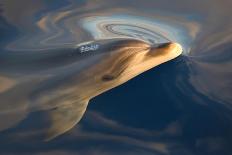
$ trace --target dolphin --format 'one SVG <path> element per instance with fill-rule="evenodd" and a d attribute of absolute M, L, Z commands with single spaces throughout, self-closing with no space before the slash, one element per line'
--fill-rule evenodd
<path fill-rule="evenodd" d="M 34 50 L 23 50 L 15 52 L 7 51 L 0 53 L 0 77 L 6 81 L 10 81 L 8 86 L 4 86 L 5 90 L 0 91 L 0 104 L 3 100 L 5 104 L 11 105 L 17 103 L 16 91 L 19 91 L 20 98 L 18 107 L 22 107 L 24 103 L 29 105 L 31 111 L 42 110 L 47 111 L 49 118 L 50 125 L 47 130 L 47 140 L 52 139 L 64 133 L 74 127 L 80 121 L 84 114 L 90 100 L 108 90 L 118 86 L 126 82 L 136 76 L 156 66 L 178 57 L 182 52 L 182 47 L 177 43 L 171 42 L 156 44 L 151 44 L 144 41 L 132 38 L 113 38 L 94 41 L 90 41 L 69 47 Z M 29 107 L 24 105 L 23 107 Z M 19 121 L 18 117 L 16 120 Z"/>

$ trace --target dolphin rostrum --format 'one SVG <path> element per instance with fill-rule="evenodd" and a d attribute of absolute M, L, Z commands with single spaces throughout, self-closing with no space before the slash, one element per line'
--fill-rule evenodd
<path fill-rule="evenodd" d="M 0 75 L 6 75 L 1 78 L 13 81 L 9 87 L 5 86 L 7 89 L 0 91 L 0 101 L 4 101 L 7 104 L 12 104 L 9 102 L 17 102 L 11 97 L 16 94 L 15 91 L 18 90 L 21 97 L 18 102 L 23 103 L 29 104 L 32 110 L 44 110 L 48 111 L 50 122 L 50 126 L 48 129 L 48 140 L 60 135 L 69 130 L 80 121 L 87 107 L 89 100 L 102 93 L 126 82 L 136 76 L 154 67 L 177 57 L 183 52 L 180 44 L 171 42 L 159 44 L 151 44 L 137 39 L 127 38 L 114 38 L 83 43 L 76 46 L 59 49 L 45 49 L 36 51 L 2 52 L 0 55 Z"/>

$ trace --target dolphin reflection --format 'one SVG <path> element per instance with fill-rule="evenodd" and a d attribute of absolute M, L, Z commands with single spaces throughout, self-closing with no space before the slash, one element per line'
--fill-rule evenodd
<path fill-rule="evenodd" d="M 1 60 L 0 71 L 4 72 L 31 75 L 31 79 L 36 80 L 29 90 L 27 85 L 27 92 L 23 98 L 25 103 L 30 103 L 33 110 L 47 110 L 50 118 L 50 126 L 47 132 L 47 141 L 67 131 L 80 121 L 87 107 L 89 100 L 102 93 L 126 82 L 136 76 L 156 66 L 173 59 L 180 55 L 182 53 L 182 49 L 180 45 L 176 43 L 165 43 L 152 45 L 146 42 L 140 40 L 128 38 L 127 39 L 117 38 L 113 39 L 108 39 L 84 43 L 73 47 L 45 52 L 38 51 L 36 52 L 29 52 L 25 51 L 20 54 L 14 54 L 14 52 L 9 52 L 1 55 L 0 60 Z M 2 95 L 0 91 L 0 101 Z M 5 68 L 9 69 L 6 71 L 3 69 Z M 9 90 L 7 93 L 11 92 L 13 90 Z"/>

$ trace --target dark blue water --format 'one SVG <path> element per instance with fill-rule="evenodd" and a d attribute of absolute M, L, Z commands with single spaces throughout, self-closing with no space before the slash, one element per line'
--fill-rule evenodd
<path fill-rule="evenodd" d="M 0 67 L 0 154 L 8 155 L 17 154 L 51 154 L 70 155 L 74 154 L 87 155 L 157 155 L 232 155 L 232 133 L 232 74 L 231 70 L 232 64 L 232 36 L 231 1 L 227 0 L 218 1 L 214 0 L 199 1 L 187 0 L 160 1 L 138 0 L 134 1 L 128 0 L 109 1 L 99 0 L 94 1 L 78 0 L 37 1 L 23 0 L 1 0 L 0 5 L 0 52 L 35 52 L 39 50 L 54 48 L 62 48 L 87 41 L 118 37 L 131 37 L 141 39 L 153 43 L 159 43 L 169 41 L 177 42 L 181 44 L 184 50 L 182 55 L 176 59 L 161 65 L 140 75 L 129 81 L 92 99 L 83 118 L 73 129 L 51 141 L 44 142 L 41 133 L 43 128 L 46 124 L 47 117 L 43 110 L 31 110 L 32 103 L 27 103 L 27 99 L 23 97 L 28 87 L 36 87 L 34 81 L 26 85 L 16 85 L 21 82 L 29 81 L 35 77 L 42 79 L 46 76 L 29 68 L 33 66 L 25 66 L 26 70 L 12 70 L 15 66 L 7 68 Z M 13 91 L 10 100 L 3 97 L 2 93 L 7 91 L 10 87 Z M 52 75 L 61 70 L 49 71 Z"/>

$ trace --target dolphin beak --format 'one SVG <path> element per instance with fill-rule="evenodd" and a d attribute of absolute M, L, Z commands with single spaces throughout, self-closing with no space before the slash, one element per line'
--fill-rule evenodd
<path fill-rule="evenodd" d="M 180 44 L 173 42 L 167 42 L 169 43 L 164 43 L 153 45 L 152 44 L 151 49 L 150 51 L 156 55 L 157 53 L 168 56 L 169 57 L 175 58 L 176 57 L 180 55 L 181 55 L 182 51 L 182 48 Z"/>
<path fill-rule="evenodd" d="M 151 46 L 154 48 L 163 48 L 167 47 L 171 44 L 173 44 L 169 42 L 167 43 L 162 43 L 154 45 Z"/>

